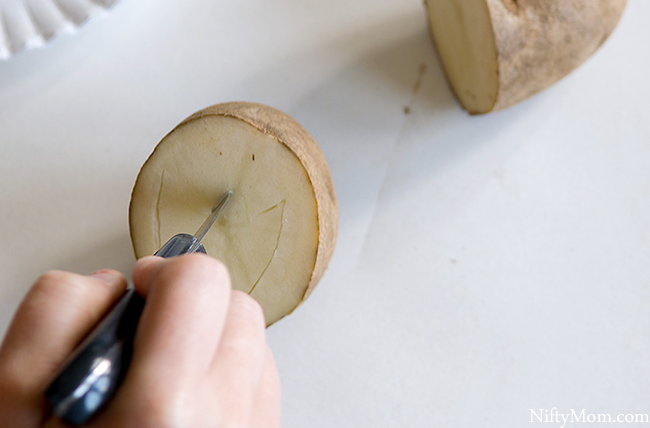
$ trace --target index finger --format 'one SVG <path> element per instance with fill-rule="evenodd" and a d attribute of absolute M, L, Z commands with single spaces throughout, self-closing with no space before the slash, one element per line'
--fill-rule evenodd
<path fill-rule="evenodd" d="M 201 378 L 208 368 L 216 350 L 222 331 L 230 298 L 231 287 L 229 274 L 224 264 L 213 258 L 202 254 L 193 254 L 167 259 L 152 257 L 142 258 L 135 266 L 133 276 L 134 286 L 145 298 L 145 305 L 134 341 L 133 358 L 124 387 L 146 385 L 148 392 L 166 393 L 180 388 L 187 382 Z"/>

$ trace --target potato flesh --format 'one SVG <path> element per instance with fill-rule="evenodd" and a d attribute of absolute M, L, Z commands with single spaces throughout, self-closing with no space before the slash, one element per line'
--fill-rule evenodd
<path fill-rule="evenodd" d="M 450 83 L 461 103 L 470 113 L 479 113 L 491 110 L 496 102 L 498 90 L 498 56 L 489 11 L 485 0 L 427 0 L 430 28 L 443 63 Z"/>
<path fill-rule="evenodd" d="M 314 192 L 308 176 L 296 155 L 274 137 L 266 134 L 238 119 L 222 116 L 206 116 L 181 125 L 163 139 L 142 169 L 133 192 L 131 214 L 132 239 L 137 257 L 152 254 L 169 238 L 179 232 L 194 233 L 208 215 L 213 205 L 229 190 L 234 191 L 231 201 L 203 241 L 207 253 L 223 261 L 229 266 L 234 288 L 251 294 L 264 308 L 267 324 L 271 324 L 292 311 L 302 300 L 314 268 L 318 244 L 318 216 Z"/>

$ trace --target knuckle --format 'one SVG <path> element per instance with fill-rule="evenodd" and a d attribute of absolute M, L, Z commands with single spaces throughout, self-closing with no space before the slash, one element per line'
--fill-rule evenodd
<path fill-rule="evenodd" d="M 241 331 L 238 336 L 229 338 L 223 346 L 231 352 L 239 356 L 237 364 L 240 364 L 246 366 L 252 361 L 258 361 L 262 360 L 265 354 L 264 351 L 264 346 L 265 342 L 263 336 L 251 332 L 242 334 Z"/>
<path fill-rule="evenodd" d="M 74 290 L 80 287 L 79 275 L 67 272 L 56 270 L 52 270 L 43 274 L 37 279 L 32 288 L 32 293 L 39 295 L 51 296 L 72 290 Z"/>
<path fill-rule="evenodd" d="M 263 309 L 259 302 L 243 291 L 234 290 L 231 295 L 231 305 L 239 310 L 243 311 L 246 317 L 264 326 L 264 314 Z"/>
<path fill-rule="evenodd" d="M 64 283 L 68 282 L 72 274 L 63 271 L 55 270 L 51 270 L 41 275 L 36 281 L 35 287 L 46 288 L 59 286 Z"/>

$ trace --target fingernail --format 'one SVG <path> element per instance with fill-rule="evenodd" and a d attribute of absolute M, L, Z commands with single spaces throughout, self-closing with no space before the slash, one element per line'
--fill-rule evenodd
<path fill-rule="evenodd" d="M 108 269 L 103 269 L 94 272 L 91 274 L 89 276 L 100 280 L 110 287 L 114 287 L 118 286 L 121 282 L 121 274 L 115 271 Z"/>

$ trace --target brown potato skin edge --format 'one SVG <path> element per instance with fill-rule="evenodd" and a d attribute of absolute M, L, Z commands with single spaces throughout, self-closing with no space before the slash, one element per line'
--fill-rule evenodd
<path fill-rule="evenodd" d="M 570 73 L 591 57 L 613 32 L 623 13 L 628 0 L 486 0 L 488 7 L 497 50 L 498 62 L 498 90 L 494 107 L 485 111 L 471 111 L 468 106 L 462 105 L 470 114 L 482 114 L 507 108 L 524 100 L 544 90 Z M 425 5 L 428 13 L 432 13 L 427 4 L 425 0 Z M 432 30 L 430 32 L 435 47 L 436 45 Z M 450 86 L 452 90 L 456 96 L 456 89 Z"/>
<path fill-rule="evenodd" d="M 193 114 L 177 125 L 175 129 L 194 120 L 209 116 L 223 116 L 235 118 L 243 121 L 264 133 L 271 135 L 286 146 L 296 155 L 306 171 L 313 188 L 317 205 L 318 225 L 318 242 L 316 259 L 310 280 L 301 301 L 296 307 L 307 299 L 322 277 L 332 256 L 336 243 L 338 228 L 338 206 L 332 177 L 324 155 L 319 146 L 310 134 L 296 121 L 284 112 L 262 104 L 250 102 L 226 102 L 205 108 Z"/>

